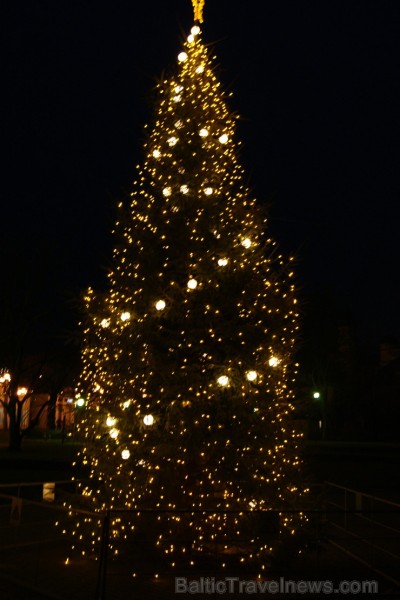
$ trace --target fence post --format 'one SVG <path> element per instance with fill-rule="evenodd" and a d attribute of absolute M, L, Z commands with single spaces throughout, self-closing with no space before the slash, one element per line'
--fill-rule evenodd
<path fill-rule="evenodd" d="M 95 600 L 105 600 L 106 584 L 107 560 L 109 537 L 110 515 L 110 510 L 108 509 L 104 517 L 103 521 L 101 541 L 99 561 L 98 577 L 97 580 L 96 589 Z"/>

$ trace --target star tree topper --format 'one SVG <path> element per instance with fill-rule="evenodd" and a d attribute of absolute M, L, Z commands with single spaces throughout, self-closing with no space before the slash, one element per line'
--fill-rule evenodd
<path fill-rule="evenodd" d="M 199 22 L 202 23 L 203 21 L 203 11 L 205 0 L 192 0 L 193 7 L 194 11 L 194 20 Z"/>

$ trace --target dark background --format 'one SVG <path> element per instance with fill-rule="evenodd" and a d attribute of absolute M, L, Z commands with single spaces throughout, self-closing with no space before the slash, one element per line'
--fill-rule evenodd
<path fill-rule="evenodd" d="M 234 92 L 229 106 L 241 115 L 237 137 L 243 142 L 240 153 L 250 185 L 259 201 L 269 206 L 271 232 L 286 253 L 294 253 L 298 260 L 297 274 L 306 312 L 324 311 L 324 302 L 353 317 L 363 343 L 373 350 L 382 336 L 400 334 L 399 297 L 399 265 L 400 3 L 382 0 L 280 1 L 275 2 L 207 0 L 205 9 L 204 40 L 212 45 L 218 58 L 219 76 L 227 90 Z M 67 332 L 77 328 L 76 300 L 87 286 L 103 287 L 105 269 L 111 258 L 113 225 L 116 203 L 127 196 L 142 152 L 143 126 L 152 116 L 153 89 L 157 78 L 174 67 L 182 38 L 193 24 L 190 0 L 70 2 L 65 0 L 5 1 L 1 18 L 2 74 L 1 296 L 3 301 L 42 309 L 34 341 L 39 347 L 50 331 L 60 341 Z"/>

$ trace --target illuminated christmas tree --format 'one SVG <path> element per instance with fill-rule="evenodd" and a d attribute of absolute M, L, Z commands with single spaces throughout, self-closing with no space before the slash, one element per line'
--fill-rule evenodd
<path fill-rule="evenodd" d="M 302 518 L 282 511 L 298 508 L 304 489 L 299 476 L 300 461 L 297 446 L 300 436 L 292 425 L 295 367 L 293 355 L 298 320 L 291 259 L 285 261 L 266 232 L 266 218 L 245 185 L 243 171 L 236 157 L 235 118 L 227 109 L 224 93 L 213 71 L 214 59 L 201 41 L 202 2 L 194 1 L 195 23 L 178 58 L 177 73 L 159 84 L 155 121 L 144 146 L 145 158 L 134 182 L 130 207 L 121 206 L 115 231 L 116 243 L 108 291 L 102 296 L 89 289 L 86 299 L 86 321 L 81 394 L 88 400 L 81 431 L 86 441 L 82 460 L 89 466 L 91 483 L 82 488 L 82 494 L 91 510 L 150 508 L 164 510 L 151 532 L 156 545 L 174 561 L 178 552 L 192 555 L 213 550 L 263 557 L 274 549 L 260 518 L 275 510 L 279 520 L 274 538 L 293 534 Z M 142 516 L 133 515 L 128 522 L 112 518 L 110 537 L 112 548 L 140 527 Z M 98 529 L 89 529 L 82 539 L 95 549 L 98 543 Z M 74 533 L 81 535 L 85 528 L 80 521 Z"/>

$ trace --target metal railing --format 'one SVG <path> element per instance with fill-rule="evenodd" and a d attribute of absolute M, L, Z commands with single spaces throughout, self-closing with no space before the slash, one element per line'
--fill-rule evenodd
<path fill-rule="evenodd" d="M 369 568 L 400 589 L 400 504 L 377 496 L 330 482 L 325 482 L 325 488 L 324 492 L 327 527 L 327 538 L 329 543 Z"/>
<path fill-rule="evenodd" d="M 182 516 L 196 514 L 199 519 L 217 513 L 228 517 L 247 512 L 253 516 L 258 512 L 263 513 L 263 524 L 266 536 L 276 536 L 277 511 L 249 511 L 205 509 L 192 509 L 172 510 L 148 509 L 134 510 L 128 509 L 110 510 L 100 513 L 63 506 L 63 499 L 72 500 L 75 481 L 55 481 L 54 502 L 44 501 L 44 482 L 6 484 L 0 487 L 0 573 L 17 581 L 25 580 L 30 586 L 54 594 L 60 587 L 61 597 L 68 592 L 67 597 L 105 599 L 113 596 L 116 586 L 120 585 L 119 577 L 127 577 L 124 564 L 120 567 L 110 551 L 112 544 L 112 525 L 114 518 L 128 522 L 139 515 L 144 527 L 151 526 L 156 520 L 166 518 L 171 514 Z M 97 538 L 101 539 L 95 559 L 71 556 L 71 538 L 68 532 L 71 528 L 71 517 L 74 522 L 77 516 L 81 521 L 87 517 L 95 525 Z M 132 571 L 136 571 L 142 577 L 146 577 L 160 566 L 162 562 L 152 564 L 155 554 L 143 544 L 144 540 L 138 539 L 130 549 L 130 578 L 132 582 Z M 278 511 L 289 513 L 307 513 L 311 526 L 314 545 L 319 542 L 321 510 Z M 219 551 L 216 544 L 215 553 L 213 548 L 208 548 L 210 565 Z M 68 572 L 68 564 L 75 576 L 71 578 Z M 61 535 L 66 529 L 68 535 Z M 227 563 L 232 557 L 226 556 Z M 53 526 L 58 521 L 58 527 Z"/>
<path fill-rule="evenodd" d="M 166 517 L 168 513 L 185 514 L 198 514 L 199 518 L 218 513 L 215 509 L 173 511 L 154 509 L 135 510 L 127 509 L 113 510 L 97 513 L 85 510 L 65 508 L 62 503 L 66 498 L 68 504 L 73 503 L 75 482 L 65 481 L 55 482 L 54 502 L 44 500 L 43 482 L 24 484 L 6 484 L 0 487 L 0 571 L 18 580 L 23 575 L 29 584 L 52 592 L 60 590 L 59 598 L 68 593 L 67 597 L 104 599 L 113 597 L 117 587 L 121 585 L 121 578 L 126 577 L 125 565 L 120 566 L 110 557 L 112 523 L 114 519 L 130 520 L 139 512 L 145 525 Z M 400 504 L 332 483 L 326 482 L 321 507 L 281 512 L 306 514 L 310 524 L 308 541 L 318 549 L 317 555 L 324 550 L 323 540 L 355 559 L 399 588 L 400 556 Z M 100 539 L 99 552 L 95 560 L 84 558 L 71 558 L 71 537 L 62 534 L 64 528 L 68 530 L 68 523 L 79 514 L 95 523 L 96 537 Z M 140 572 L 143 579 L 157 568 L 140 538 L 129 556 L 130 580 L 133 585 L 132 571 Z M 313 576 L 326 578 L 326 574 L 316 569 L 318 562 L 312 568 Z M 144 597 L 138 591 L 134 597 Z M 55 521 L 59 522 L 58 529 L 54 525 Z M 221 515 L 230 511 L 222 510 Z M 271 523 L 266 523 L 267 531 Z M 271 535 L 274 535 L 272 522 Z M 231 511 L 243 513 L 248 511 Z"/>

